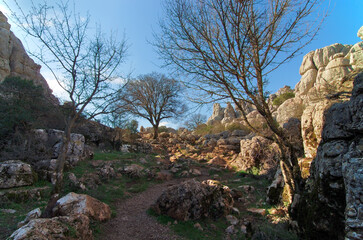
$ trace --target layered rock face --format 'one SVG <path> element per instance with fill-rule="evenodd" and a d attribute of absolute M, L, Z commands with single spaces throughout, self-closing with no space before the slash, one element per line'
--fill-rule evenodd
<path fill-rule="evenodd" d="M 55 97 L 52 95 L 52 91 L 49 87 L 44 77 L 40 74 L 40 70 L 41 66 L 37 64 L 29 57 L 24 48 L 22 42 L 10 31 L 11 27 L 7 20 L 6 16 L 0 11 L 0 82 L 4 80 L 7 76 L 14 77 L 21 77 L 21 78 L 33 81 L 35 85 L 42 86 L 46 94 L 45 95 L 50 97 L 52 100 L 56 101 Z"/>
<path fill-rule="evenodd" d="M 310 171 L 311 175 L 308 181 L 308 192 L 301 201 L 298 211 L 298 219 L 300 226 L 308 236 L 309 239 L 316 237 L 320 239 L 344 239 L 344 227 L 346 232 L 345 239 L 363 239 L 363 186 L 363 72 L 355 77 L 354 87 L 350 101 L 335 104 L 325 111 L 323 118 L 324 122 L 322 133 L 322 140 L 318 148 L 316 157 L 314 160 Z"/>

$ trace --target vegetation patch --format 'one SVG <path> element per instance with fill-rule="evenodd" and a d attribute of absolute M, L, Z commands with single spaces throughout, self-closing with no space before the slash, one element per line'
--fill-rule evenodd
<path fill-rule="evenodd" d="M 296 95 L 292 92 L 288 92 L 284 93 L 280 95 L 273 100 L 273 105 L 278 106 L 279 106 L 288 99 L 296 97 L 294 96 Z"/>

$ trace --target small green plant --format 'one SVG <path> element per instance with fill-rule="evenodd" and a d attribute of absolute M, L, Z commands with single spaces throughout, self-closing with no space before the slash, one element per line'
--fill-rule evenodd
<path fill-rule="evenodd" d="M 280 95 L 273 100 L 273 105 L 278 106 L 279 106 L 288 99 L 296 97 L 294 96 L 296 95 L 292 92 L 288 92 L 284 93 Z"/>

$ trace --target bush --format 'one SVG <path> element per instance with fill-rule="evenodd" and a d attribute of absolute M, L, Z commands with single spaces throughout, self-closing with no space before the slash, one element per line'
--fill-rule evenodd
<path fill-rule="evenodd" d="M 244 125 L 240 123 L 234 122 L 225 126 L 226 130 L 231 132 L 235 130 L 243 130 L 249 132 L 250 132 L 250 129 Z"/>
<path fill-rule="evenodd" d="M 292 92 L 287 92 L 285 93 L 284 93 L 275 98 L 272 103 L 274 104 L 272 105 L 279 106 L 288 99 L 296 97 L 294 96 L 296 95 Z"/>
<path fill-rule="evenodd" d="M 50 106 L 44 95 L 42 87 L 34 85 L 32 81 L 26 80 L 16 77 L 7 77 L 0 85 L 0 136 L 3 137 L 19 129 L 27 129 L 34 126 L 41 127 L 44 125 L 44 121 L 39 121 L 40 118 L 46 116 L 49 110 Z"/>
<path fill-rule="evenodd" d="M 212 134 L 216 134 L 222 132 L 226 130 L 225 126 L 221 123 L 215 123 L 211 125 L 204 124 L 198 125 L 194 131 L 195 134 L 201 135 Z"/>

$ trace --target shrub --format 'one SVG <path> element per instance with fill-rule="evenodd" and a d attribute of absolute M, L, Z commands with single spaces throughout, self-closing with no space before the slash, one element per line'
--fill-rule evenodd
<path fill-rule="evenodd" d="M 284 93 L 280 95 L 273 100 L 273 105 L 278 106 L 279 106 L 288 99 L 296 97 L 294 96 L 296 95 L 292 92 L 288 92 Z"/>
<path fill-rule="evenodd" d="M 250 132 L 249 128 L 244 125 L 241 123 L 233 122 L 233 123 L 226 125 L 226 130 L 231 132 L 235 130 L 243 130 L 249 132 Z"/>
<path fill-rule="evenodd" d="M 16 77 L 7 77 L 0 85 L 0 136 L 3 137 L 12 132 L 19 129 L 27 129 L 33 126 L 41 127 L 44 123 L 43 121 L 39 121 L 40 118 L 45 116 L 49 109 L 50 105 L 45 98 L 43 90 L 40 86 L 35 86 L 32 81 L 26 80 Z"/>

